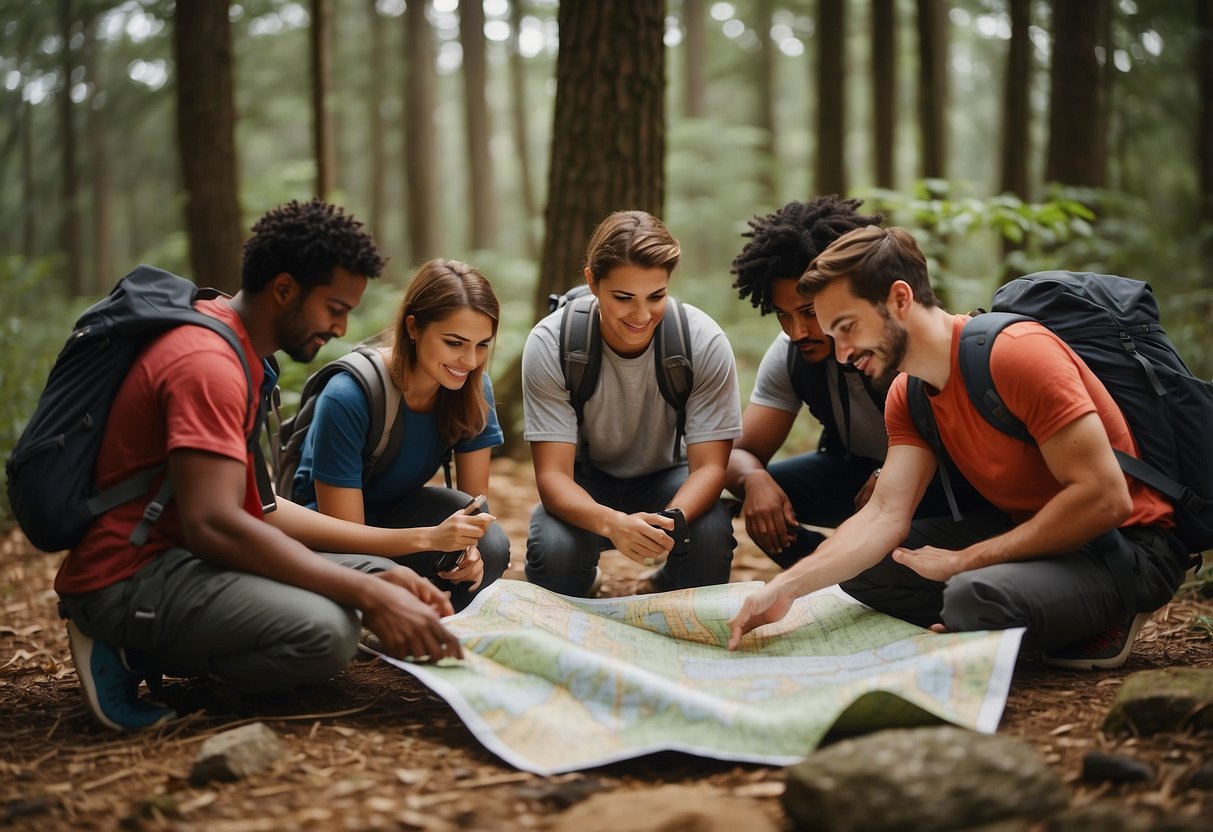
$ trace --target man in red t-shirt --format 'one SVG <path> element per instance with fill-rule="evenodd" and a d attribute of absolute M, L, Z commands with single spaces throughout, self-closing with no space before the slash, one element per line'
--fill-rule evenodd
<path fill-rule="evenodd" d="M 133 729 L 175 716 L 171 710 L 138 697 L 139 682 L 165 675 L 216 677 L 247 693 L 324 680 L 341 670 L 355 654 L 362 625 L 373 631 L 392 656 L 460 657 L 460 643 L 439 621 L 452 611 L 448 598 L 427 581 L 386 558 L 405 549 L 399 530 L 373 528 L 329 518 L 280 498 L 263 513 L 247 438 L 257 415 L 248 400 L 248 383 L 238 356 L 221 336 L 202 327 L 181 326 L 155 339 L 136 360 L 114 401 L 95 471 L 102 489 L 150 466 L 165 465 L 174 495 L 141 547 L 128 540 L 149 499 L 145 494 L 102 515 L 66 557 L 54 583 L 68 624 L 72 653 L 91 711 L 109 727 Z M 263 360 L 279 348 L 298 361 L 310 361 L 324 343 L 345 333 L 348 315 L 385 264 L 362 225 L 337 207 L 315 200 L 281 206 L 259 220 L 245 246 L 241 290 L 232 298 L 199 303 L 198 309 L 226 323 L 239 336 L 256 388 L 274 383 Z M 474 544 L 480 518 L 467 518 L 467 545 Z"/>
<path fill-rule="evenodd" d="M 1172 533 L 1172 509 L 1167 499 L 1121 472 L 1112 448 L 1137 456 L 1138 450 L 1121 411 L 1103 385 L 1063 341 L 1039 323 L 1011 324 L 993 343 L 990 371 L 1003 400 L 1036 441 L 1034 445 L 1011 438 L 987 423 L 971 403 L 958 367 L 959 337 L 967 316 L 953 315 L 940 308 L 930 286 L 925 259 L 911 235 L 903 229 L 871 226 L 844 234 L 814 261 L 797 288 L 812 300 L 823 329 L 835 339 L 836 356 L 874 379 L 893 381 L 885 408 L 889 450 L 870 502 L 807 558 L 748 597 L 731 623 L 730 648 L 735 650 L 745 632 L 783 617 L 796 597 L 836 583 L 857 599 L 881 611 L 931 629 L 962 631 L 1025 627 L 1021 650 L 1063 667 L 1117 666 L 1125 660 L 1144 615 L 1171 600 L 1189 560 Z M 912 520 L 915 508 L 936 471 L 937 459 L 909 416 L 904 373 L 923 379 L 943 443 L 958 469 L 993 506 L 955 521 L 950 517 Z"/>

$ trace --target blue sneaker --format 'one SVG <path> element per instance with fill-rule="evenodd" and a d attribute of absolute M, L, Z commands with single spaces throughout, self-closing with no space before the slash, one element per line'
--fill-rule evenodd
<path fill-rule="evenodd" d="M 176 711 L 149 703 L 138 696 L 138 690 L 142 677 L 128 667 L 119 649 L 95 640 L 83 633 L 73 621 L 68 620 L 67 626 L 72 657 L 90 711 L 103 725 L 116 730 L 135 730 L 176 718 Z"/>

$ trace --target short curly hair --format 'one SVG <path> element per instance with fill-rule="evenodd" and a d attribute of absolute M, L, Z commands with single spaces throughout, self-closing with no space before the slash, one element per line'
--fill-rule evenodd
<path fill-rule="evenodd" d="M 372 237 L 362 224 L 338 206 L 314 198 L 304 203 L 294 200 L 270 210 L 252 226 L 252 236 L 245 242 L 242 272 L 242 289 L 253 295 L 263 291 L 274 277 L 282 273 L 290 274 L 306 291 L 320 285 L 330 285 L 334 269 L 339 266 L 353 273 L 371 278 L 378 277 L 387 262 L 378 251 Z"/>
<path fill-rule="evenodd" d="M 775 279 L 799 278 L 807 269 L 812 261 L 838 237 L 856 228 L 880 224 L 883 220 L 882 214 L 862 215 L 856 212 L 863 201 L 830 195 L 818 197 L 808 202 L 793 201 L 773 213 L 762 217 L 756 216 L 748 221 L 750 229 L 742 235 L 751 239 L 732 263 L 731 273 L 737 276 L 733 284 L 742 299 L 749 298 L 752 306 L 760 308 L 763 315 L 773 312 L 771 285 Z"/>

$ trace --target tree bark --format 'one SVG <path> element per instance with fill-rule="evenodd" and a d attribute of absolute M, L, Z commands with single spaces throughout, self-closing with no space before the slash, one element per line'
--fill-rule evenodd
<path fill-rule="evenodd" d="M 312 141 L 316 168 L 315 191 L 317 196 L 325 200 L 337 185 L 334 143 L 333 121 L 329 106 L 332 72 L 332 9 L 331 0 L 311 0 L 311 24 L 309 31 L 312 113 Z"/>
<path fill-rule="evenodd" d="M 778 198 L 778 150 L 775 99 L 775 73 L 774 52 L 776 46 L 770 35 L 774 7 L 773 0 L 758 0 L 755 12 L 756 26 L 760 33 L 760 46 L 754 68 L 756 73 L 755 89 L 757 126 L 761 132 L 759 185 L 761 196 L 765 204 L 774 206 Z"/>
<path fill-rule="evenodd" d="M 1009 0 L 1011 32 L 1004 82 L 1002 141 L 1000 188 L 1002 192 L 1012 193 L 1025 200 L 1029 199 L 1028 156 L 1030 137 L 1030 124 L 1029 95 L 1031 79 L 1031 62 L 1032 46 L 1029 34 L 1031 22 L 1031 0 Z"/>
<path fill-rule="evenodd" d="M 1206 288 L 1213 289 L 1213 0 L 1196 0 L 1197 41 L 1196 45 L 1197 77 L 1200 106 L 1198 130 L 1196 139 L 1199 175 L 1199 226 L 1202 236 L 1203 281 Z"/>
<path fill-rule="evenodd" d="M 872 53 L 871 60 L 874 104 L 873 123 L 875 182 L 878 187 L 895 188 L 895 136 L 897 112 L 897 96 L 896 5 L 894 0 L 873 0 L 872 13 Z"/>
<path fill-rule="evenodd" d="M 523 0 L 510 0 L 510 20 L 509 63 L 512 98 L 512 131 L 518 166 L 523 215 L 523 233 L 525 249 L 528 257 L 537 259 L 539 252 L 539 243 L 533 227 L 539 210 L 532 175 L 530 160 L 529 115 L 527 102 L 525 62 L 520 47 L 520 36 L 523 14 Z"/>
<path fill-rule="evenodd" d="M 947 18 L 946 11 L 939 0 L 917 0 L 917 20 L 919 39 L 919 119 L 922 148 L 922 176 L 929 178 L 946 178 L 947 141 L 946 124 L 947 92 Z"/>
<path fill-rule="evenodd" d="M 381 246 L 383 241 L 385 196 L 385 177 L 384 122 L 381 110 L 385 92 L 384 80 L 386 73 L 386 30 L 383 18 L 377 11 L 377 0 L 367 0 L 368 20 L 370 35 L 370 52 L 371 70 L 368 115 L 368 197 L 370 208 L 368 225 Z"/>
<path fill-rule="evenodd" d="M 585 247 L 595 226 L 614 210 L 639 209 L 661 216 L 664 196 L 665 83 L 664 4 L 643 0 L 598 0 L 594 2 L 563 2 L 558 11 L 560 45 L 557 61 L 557 84 L 545 220 L 546 231 L 540 273 L 533 299 L 533 318 L 546 314 L 548 294 L 565 291 L 580 280 L 585 261 Z M 506 453 L 519 451 L 520 372 L 517 360 L 501 377 L 496 390 L 499 417 L 507 435 Z"/>
<path fill-rule="evenodd" d="M 846 176 L 844 152 L 845 117 L 844 89 L 845 0 L 819 0 L 818 6 L 817 125 L 816 193 L 845 195 L 846 189 Z"/>
<path fill-rule="evenodd" d="M 407 185 L 407 221 L 406 238 L 409 243 L 411 260 L 418 263 L 433 258 L 441 248 L 438 231 L 438 151 L 435 127 L 435 93 L 436 81 L 432 28 L 426 16 L 427 0 L 415 0 L 406 5 L 405 22 L 405 162 Z"/>
<path fill-rule="evenodd" d="M 1079 186 L 1104 187 L 1107 175 L 1106 96 L 1107 92 L 1106 61 L 1100 60 L 1099 52 L 1106 51 L 1105 35 L 1109 10 L 1106 0 L 1056 0 L 1053 7 L 1054 23 L 1048 147 L 1046 173 L 1047 181 Z"/>
<path fill-rule="evenodd" d="M 68 290 L 72 296 L 82 296 L 89 293 L 83 267 L 82 234 L 79 206 L 79 173 L 77 159 L 74 105 L 72 98 L 72 75 L 75 68 L 71 44 L 78 23 L 72 0 L 59 0 L 60 33 L 63 39 L 61 56 L 62 88 L 58 97 L 58 105 L 61 140 L 61 160 L 62 172 L 61 189 L 62 215 L 60 229 L 60 244 L 65 257 Z"/>
<path fill-rule="evenodd" d="M 490 149 L 491 123 L 486 99 L 487 75 L 485 24 L 483 4 L 480 0 L 466 0 L 459 5 L 459 24 L 463 58 L 465 121 L 465 135 L 469 166 L 468 171 L 468 190 L 471 218 L 471 248 L 475 250 L 489 249 L 495 245 L 497 232 L 497 194 L 494 177 L 494 168 Z"/>
<path fill-rule="evenodd" d="M 87 130 L 92 197 L 91 219 L 92 223 L 92 293 L 107 292 L 112 282 L 111 266 L 112 260 L 111 238 L 112 234 L 111 209 L 112 174 L 110 160 L 107 100 L 101 68 L 103 62 L 98 53 L 103 47 L 103 41 L 96 36 L 100 20 L 99 16 L 89 25 L 89 34 L 86 44 L 86 70 L 91 86 L 90 104 L 86 126 Z"/>
<path fill-rule="evenodd" d="M 233 294 L 240 286 L 243 236 L 238 198 L 231 41 L 227 4 L 203 0 L 177 0 L 174 21 L 174 49 L 176 61 L 178 147 L 185 195 L 192 278 L 200 285 L 213 286 Z"/>
<path fill-rule="evenodd" d="M 684 67 L 684 79 L 683 116 L 687 118 L 703 118 L 706 114 L 706 84 L 705 77 L 706 53 L 705 0 L 683 0 L 682 9 L 682 19 L 685 32 L 683 45 Z"/>

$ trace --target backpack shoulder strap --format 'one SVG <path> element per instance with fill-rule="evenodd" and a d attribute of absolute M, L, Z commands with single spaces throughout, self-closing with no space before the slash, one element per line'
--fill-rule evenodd
<path fill-rule="evenodd" d="M 1025 425 L 1007 407 L 998 393 L 993 381 L 990 369 L 990 357 L 995 339 L 1002 330 L 1013 323 L 1035 320 L 1024 315 L 1002 312 L 990 312 L 973 316 L 965 325 L 961 333 L 959 349 L 959 365 L 962 379 L 972 403 L 982 418 L 994 427 L 1012 437 L 1031 444 L 1035 444 Z"/>
<path fill-rule="evenodd" d="M 366 397 L 370 422 L 362 456 L 363 484 L 382 472 L 382 468 L 391 462 L 402 445 L 404 433 L 404 421 L 401 411 L 402 397 L 391 380 L 388 368 L 380 350 L 360 345 L 330 364 L 337 371 L 344 371 L 353 377 Z"/>
<path fill-rule="evenodd" d="M 582 465 L 588 470 L 588 441 L 582 431 L 585 402 L 593 395 L 598 383 L 602 359 L 597 298 L 592 295 L 583 295 L 569 301 L 565 306 L 560 328 L 559 357 L 566 389 L 570 395 L 570 403 L 574 409 L 577 419 Z"/>
<path fill-rule="evenodd" d="M 919 432 L 935 452 L 940 479 L 954 520 L 959 523 L 962 518 L 951 482 L 949 471 L 952 464 L 943 443 L 926 393 L 925 384 L 922 379 L 914 376 L 907 376 L 907 402 L 911 417 Z"/>
<path fill-rule="evenodd" d="M 685 432 L 686 406 L 693 388 L 693 360 L 689 327 L 685 306 L 674 297 L 668 297 L 666 313 L 656 329 L 654 354 L 658 387 L 664 399 L 676 411 L 677 422 L 673 453 L 673 461 L 682 462 L 681 445 Z"/>

